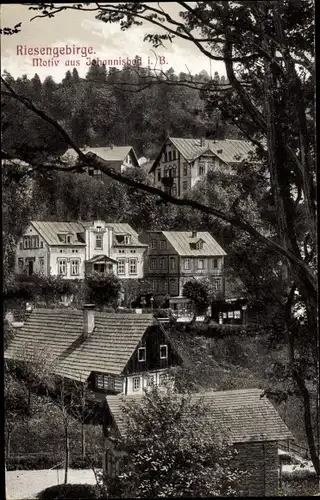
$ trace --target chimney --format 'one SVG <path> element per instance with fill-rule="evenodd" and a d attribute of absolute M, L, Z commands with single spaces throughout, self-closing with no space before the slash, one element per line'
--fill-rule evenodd
<path fill-rule="evenodd" d="M 197 232 L 196 231 L 192 231 L 191 236 L 193 238 L 197 237 Z"/>
<path fill-rule="evenodd" d="M 206 144 L 206 140 L 203 136 L 200 140 L 200 145 L 201 147 L 205 147 Z"/>
<path fill-rule="evenodd" d="M 87 338 L 93 333 L 95 325 L 94 317 L 94 313 L 95 305 L 93 304 L 85 304 L 83 307 L 83 336 L 85 339 Z"/>

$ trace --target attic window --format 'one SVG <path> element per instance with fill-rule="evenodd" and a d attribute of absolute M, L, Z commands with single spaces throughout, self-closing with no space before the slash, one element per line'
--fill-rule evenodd
<path fill-rule="evenodd" d="M 64 234 L 58 234 L 59 241 L 65 243 L 66 243 L 66 235 Z"/>
<path fill-rule="evenodd" d="M 166 345 L 160 345 L 160 359 L 167 359 L 168 357 L 168 346 Z"/>
<path fill-rule="evenodd" d="M 196 243 L 196 249 L 202 249 L 203 247 L 203 242 L 204 241 L 200 240 Z"/>
<path fill-rule="evenodd" d="M 124 242 L 125 244 L 129 244 L 131 243 L 131 239 L 130 235 L 126 235 L 124 238 Z"/>
<path fill-rule="evenodd" d="M 71 243 L 72 241 L 72 234 L 71 236 L 70 234 L 66 236 L 66 241 L 67 243 Z"/>
<path fill-rule="evenodd" d="M 237 154 L 234 156 L 235 160 L 239 161 L 241 159 L 242 155 L 241 154 Z"/>
<path fill-rule="evenodd" d="M 223 149 L 218 149 L 217 152 L 219 154 L 223 153 Z"/>
<path fill-rule="evenodd" d="M 145 362 L 146 360 L 146 348 L 144 347 L 142 347 L 138 349 L 138 361 L 141 362 Z"/>

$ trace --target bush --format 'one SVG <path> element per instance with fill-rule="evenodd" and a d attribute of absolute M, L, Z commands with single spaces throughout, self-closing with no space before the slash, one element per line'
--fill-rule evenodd
<path fill-rule="evenodd" d="M 88 300 L 93 304 L 109 306 L 118 303 L 121 288 L 121 284 L 119 278 L 112 273 L 107 273 L 93 272 L 90 274 L 88 274 L 85 281 L 88 292 Z"/>
<path fill-rule="evenodd" d="M 55 485 L 47 488 L 38 494 L 37 498 L 41 500 L 51 500 L 58 499 L 65 500 L 72 499 L 96 499 L 100 497 L 99 491 L 97 487 L 89 484 L 62 484 L 60 485 Z"/>

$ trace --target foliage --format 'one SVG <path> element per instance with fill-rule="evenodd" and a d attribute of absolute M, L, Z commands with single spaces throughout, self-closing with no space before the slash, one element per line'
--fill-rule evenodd
<path fill-rule="evenodd" d="M 202 312 L 206 311 L 209 305 L 209 300 L 208 289 L 205 283 L 197 279 L 191 279 L 184 284 L 182 294 L 185 297 L 194 301 L 195 306 L 198 312 Z"/>
<path fill-rule="evenodd" d="M 185 496 L 234 495 L 241 474 L 232 468 L 233 453 L 231 447 L 219 433 L 219 429 L 213 429 L 206 416 L 206 408 L 202 401 L 194 403 L 187 394 L 179 396 L 168 387 L 166 391 L 161 391 L 155 388 L 144 394 L 141 402 L 124 403 L 123 407 L 125 426 L 125 436 L 121 439 L 114 437 L 115 446 L 125 451 L 130 461 L 117 478 L 120 489 L 138 497 Z M 114 495 L 122 494 L 119 490 L 108 493 Z"/>
<path fill-rule="evenodd" d="M 81 499 L 94 499 L 99 498 L 99 493 L 98 488 L 94 486 L 89 484 L 63 484 L 59 485 L 55 485 L 47 488 L 38 494 L 37 498 L 41 500 L 52 500 L 56 499 L 67 500 L 72 499 L 76 500 Z"/>
<path fill-rule="evenodd" d="M 85 280 L 88 290 L 88 299 L 90 303 L 96 304 L 100 306 L 104 306 L 116 305 L 118 301 L 121 288 L 121 284 L 119 278 L 112 273 L 107 273 L 93 272 L 87 275 Z"/>
<path fill-rule="evenodd" d="M 40 297 L 48 302 L 57 302 L 64 295 L 71 295 L 74 291 L 75 287 L 72 281 L 63 279 L 61 276 L 46 276 L 34 274 L 30 276 L 24 275 L 17 275 L 9 274 L 5 282 L 4 293 L 5 299 L 11 299 L 13 298 L 18 299 L 35 300 Z"/>

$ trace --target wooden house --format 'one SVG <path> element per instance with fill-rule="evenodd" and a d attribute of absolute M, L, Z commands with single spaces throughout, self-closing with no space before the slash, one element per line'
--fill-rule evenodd
<path fill-rule="evenodd" d="M 242 486 L 246 496 L 261 496 L 276 495 L 278 487 L 278 470 L 279 466 L 278 451 L 278 442 L 292 440 L 293 436 L 270 401 L 266 397 L 262 397 L 262 389 L 243 389 L 214 392 L 194 393 L 191 398 L 192 404 L 201 400 L 208 409 L 207 418 L 211 421 L 214 431 L 219 433 L 228 438 L 238 452 L 233 464 L 234 468 L 247 471 L 248 475 L 243 478 Z M 128 467 L 128 461 L 123 459 L 125 455 L 124 448 L 116 449 L 111 438 L 116 434 L 125 440 L 126 428 L 123 410 L 123 406 L 127 402 L 142 401 L 142 395 L 118 396 L 106 396 L 106 406 L 104 427 L 105 445 L 104 470 L 107 475 L 114 475 L 124 467 Z"/>
<path fill-rule="evenodd" d="M 94 306 L 86 305 L 83 310 L 45 309 L 36 309 L 31 313 L 22 327 L 18 331 L 4 354 L 6 359 L 22 359 L 27 353 L 46 352 L 54 359 L 52 369 L 55 374 L 66 379 L 87 383 L 89 388 L 94 392 L 97 399 L 102 400 L 105 394 L 129 393 L 142 393 L 144 389 L 155 385 L 164 386 L 170 367 L 181 364 L 181 359 L 172 346 L 161 324 L 150 314 L 130 314 L 95 312 Z"/>

